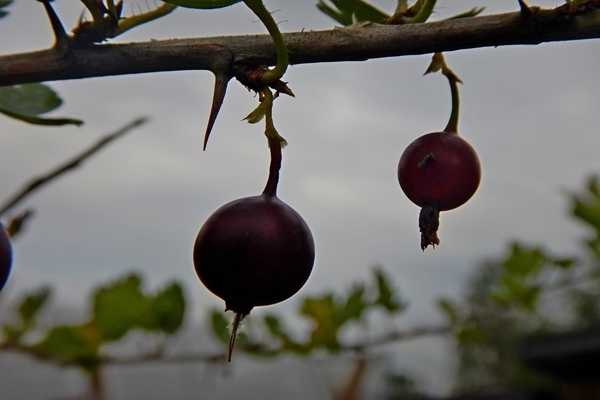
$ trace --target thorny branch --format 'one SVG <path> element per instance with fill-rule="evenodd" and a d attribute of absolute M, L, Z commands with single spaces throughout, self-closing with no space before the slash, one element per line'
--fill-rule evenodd
<path fill-rule="evenodd" d="M 291 64 L 307 64 L 327 62 L 360 61 L 375 58 L 395 57 L 478 48 L 590 39 L 600 38 L 600 28 L 579 29 L 575 19 L 584 15 L 576 14 L 565 5 L 552 9 L 529 7 L 517 12 L 468 18 L 404 25 L 363 24 L 323 31 L 306 31 L 283 34 L 289 51 Z M 120 44 L 99 44 L 84 46 L 61 46 L 34 52 L 0 56 L 0 86 L 36 82 L 167 71 L 192 70 L 210 70 L 216 75 L 227 76 L 235 65 L 273 65 L 276 60 L 276 53 L 270 35 L 246 35 L 166 40 Z"/>

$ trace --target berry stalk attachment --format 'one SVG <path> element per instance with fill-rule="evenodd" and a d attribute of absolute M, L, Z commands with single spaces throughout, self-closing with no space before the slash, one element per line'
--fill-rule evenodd
<path fill-rule="evenodd" d="M 403 191 L 410 200 L 421 208 L 419 219 L 419 226 L 421 233 L 421 249 L 425 250 L 430 244 L 434 247 L 440 243 L 437 233 L 439 226 L 439 212 L 456 208 L 467 202 L 475 194 L 481 179 L 481 169 L 479 159 L 474 149 L 468 142 L 458 135 L 459 102 L 458 84 L 460 80 L 447 65 L 441 53 L 435 53 L 426 74 L 440 70 L 447 78 L 450 85 L 452 101 L 452 110 L 447 126 L 443 131 L 429 133 L 418 138 L 407 147 L 401 156 L 398 167 L 398 180 Z"/>

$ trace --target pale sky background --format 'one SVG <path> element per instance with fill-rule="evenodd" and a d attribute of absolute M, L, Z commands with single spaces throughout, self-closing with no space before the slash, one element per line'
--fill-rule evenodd
<path fill-rule="evenodd" d="M 441 214 L 440 247 L 422 252 L 419 246 L 418 208 L 405 198 L 396 179 L 397 162 L 404 148 L 421 134 L 444 129 L 451 108 L 447 80 L 440 74 L 422 76 L 430 61 L 429 55 L 345 63 L 291 66 L 285 77 L 297 98 L 282 97 L 275 102 L 275 125 L 290 144 L 285 150 L 278 196 L 298 211 L 308 223 L 316 240 L 316 261 L 312 276 L 297 296 L 268 310 L 282 313 L 294 308 L 303 295 L 315 295 L 331 290 L 339 292 L 370 276 L 370 266 L 382 265 L 411 307 L 398 322 L 400 328 L 440 321 L 433 302 L 441 296 L 459 297 L 466 279 L 483 258 L 502 255 L 513 238 L 544 245 L 559 255 L 576 250 L 585 230 L 567 217 L 568 204 L 563 189 L 579 189 L 587 175 L 598 171 L 600 81 L 597 77 L 600 41 L 589 41 L 467 50 L 445 53 L 448 63 L 464 82 L 460 89 L 462 103 L 459 133 L 475 147 L 482 163 L 483 177 L 478 192 L 465 206 Z M 0 117 L 0 180 L 5 198 L 21 187 L 25 181 L 53 167 L 137 117 L 149 116 L 151 121 L 87 162 L 84 168 L 66 176 L 31 197 L 19 208 L 32 207 L 37 211 L 26 233 L 14 243 L 15 265 L 4 295 L 10 298 L 47 282 L 56 288 L 55 303 L 77 306 L 86 302 L 89 289 L 134 270 L 144 274 L 148 288 L 157 288 L 173 279 L 185 283 L 191 321 L 201 324 L 209 307 L 222 307 L 222 302 L 201 286 L 192 267 L 191 250 L 197 231 L 208 216 L 225 202 L 261 193 L 266 179 L 269 158 L 262 125 L 251 126 L 241 121 L 258 103 L 252 94 L 233 80 L 205 153 L 201 147 L 212 94 L 212 75 L 206 70 L 103 78 L 49 83 L 64 98 L 64 105 L 51 115 L 84 119 L 84 127 L 42 128 Z M 243 4 L 216 11 L 177 10 L 163 19 L 123 35 L 119 42 L 232 34 L 265 33 L 264 28 Z M 53 41 L 43 7 L 38 2 L 19 0 L 8 9 L 12 15 L 0 21 L 0 55 L 49 47 Z M 283 32 L 332 28 L 335 23 L 317 10 L 314 1 L 266 0 Z M 483 5 L 487 14 L 518 10 L 517 1 L 439 1 L 434 20 Z M 74 27 L 83 7 L 79 2 L 58 0 L 53 3 L 67 28 Z M 443 372 L 429 376 L 421 370 L 422 385 L 434 392 L 444 391 Z M 436 366 L 444 346 L 436 345 L 428 353 L 421 347 L 415 353 Z M 386 11 L 393 11 L 394 0 L 372 1 Z M 147 5 L 143 0 L 124 7 L 127 13 Z M 561 5 L 562 1 L 535 1 L 546 8 Z"/>

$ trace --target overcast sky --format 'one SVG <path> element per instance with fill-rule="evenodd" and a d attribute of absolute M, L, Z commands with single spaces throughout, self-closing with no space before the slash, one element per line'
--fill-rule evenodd
<path fill-rule="evenodd" d="M 600 82 L 596 75 L 600 60 L 599 41 L 587 41 L 459 51 L 445 54 L 450 67 L 462 78 L 459 133 L 477 149 L 484 173 L 478 192 L 465 206 L 441 214 L 440 246 L 422 252 L 419 245 L 418 208 L 404 197 L 396 178 L 397 163 L 404 148 L 419 135 L 445 128 L 450 109 L 448 82 L 441 74 L 424 75 L 431 55 L 345 63 L 292 66 L 285 77 L 297 98 L 282 97 L 275 102 L 275 125 L 290 144 L 285 150 L 278 196 L 304 216 L 316 240 L 316 261 L 312 277 L 297 296 L 269 310 L 277 313 L 290 309 L 302 295 L 342 290 L 368 277 L 372 265 L 382 265 L 411 305 L 403 326 L 439 321 L 433 302 L 441 296 L 458 296 L 466 278 L 483 258 L 502 255 L 511 239 L 543 244 L 558 254 L 574 251 L 585 230 L 567 217 L 567 202 L 563 190 L 580 188 L 587 174 L 598 172 Z M 44 172 L 135 118 L 148 115 L 152 120 L 89 161 L 85 167 L 45 188 L 21 205 L 37 210 L 27 232 L 14 243 L 15 266 L 5 291 L 8 297 L 47 282 L 57 288 L 57 302 L 81 304 L 90 288 L 133 270 L 143 273 L 150 289 L 175 279 L 185 284 L 193 319 L 202 322 L 205 310 L 223 304 L 200 285 L 192 268 L 191 251 L 195 236 L 205 219 L 224 202 L 261 193 L 267 176 L 268 153 L 262 125 L 252 126 L 240 121 L 256 106 L 256 98 L 233 80 L 206 152 L 201 148 L 212 92 L 212 74 L 204 71 L 126 76 L 51 83 L 66 103 L 51 115 L 82 118 L 83 127 L 41 128 L 0 117 L 1 194 L 6 198 L 32 177 Z M 215 11 L 178 10 L 161 20 L 123 35 L 118 41 L 126 41 L 265 32 L 263 27 L 243 5 Z M 12 14 L 0 22 L 0 55 L 49 47 L 53 41 L 42 5 L 33 1 L 18 1 L 8 9 Z M 266 0 L 283 31 L 330 28 L 335 24 L 316 9 L 313 1 Z M 434 20 L 480 5 L 489 13 L 517 11 L 517 1 L 440 1 Z M 78 2 L 60 0 L 53 2 L 67 28 L 75 25 L 82 8 Z M 384 10 L 393 10 L 394 0 L 373 1 Z M 127 13 L 147 6 L 140 1 L 125 7 Z M 535 2 L 548 8 L 563 3 L 558 0 Z"/>

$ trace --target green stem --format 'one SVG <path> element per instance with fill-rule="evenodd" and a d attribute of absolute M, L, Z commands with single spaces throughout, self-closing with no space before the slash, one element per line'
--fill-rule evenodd
<path fill-rule="evenodd" d="M 244 3 L 250 8 L 266 27 L 273 41 L 277 55 L 277 61 L 275 67 L 266 71 L 261 78 L 263 84 L 270 84 L 280 79 L 286 71 L 289 64 L 289 60 L 287 48 L 285 42 L 277 24 L 270 13 L 265 7 L 262 0 L 244 0 Z"/>
<path fill-rule="evenodd" d="M 267 102 L 268 107 L 265 116 L 265 134 L 267 138 L 270 151 L 271 160 L 270 163 L 268 180 L 262 194 L 272 197 L 276 197 L 277 189 L 279 178 L 279 172 L 281 167 L 282 157 L 282 148 L 287 142 L 279 135 L 274 126 L 272 113 L 273 97 L 271 90 L 266 86 L 262 92 L 264 96 L 263 102 Z"/>
<path fill-rule="evenodd" d="M 458 87 L 458 83 L 459 81 L 456 76 L 452 73 L 447 73 L 444 69 L 443 71 L 444 75 L 448 78 L 451 90 L 451 97 L 452 105 L 450 117 L 447 125 L 444 131 L 447 132 L 458 133 L 458 123 L 459 117 L 460 101 Z"/>

